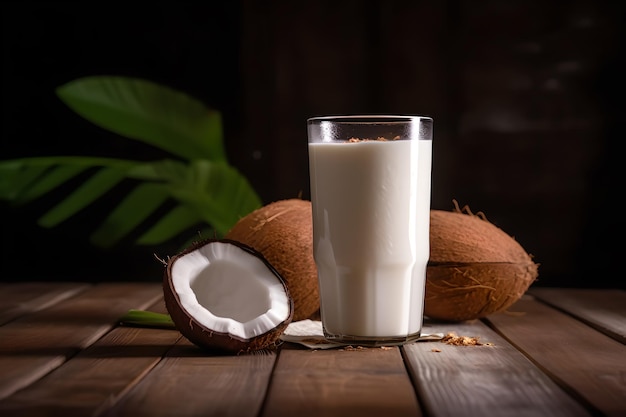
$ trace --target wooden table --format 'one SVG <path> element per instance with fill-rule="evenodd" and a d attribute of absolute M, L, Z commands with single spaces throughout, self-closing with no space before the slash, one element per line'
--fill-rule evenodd
<path fill-rule="evenodd" d="M 0 283 L 0 417 L 13 416 L 237 416 L 496 416 L 626 416 L 626 292 L 619 290 L 533 288 L 507 312 L 482 320 L 460 323 L 426 322 L 426 331 L 480 338 L 481 346 L 458 346 L 436 341 L 411 343 L 402 347 L 314 350 L 286 342 L 276 350 L 236 356 L 210 353 L 193 346 L 175 330 L 119 326 L 118 319 L 131 308 L 165 312 L 159 283 L 103 283 L 98 285 L 75 283 Z"/>

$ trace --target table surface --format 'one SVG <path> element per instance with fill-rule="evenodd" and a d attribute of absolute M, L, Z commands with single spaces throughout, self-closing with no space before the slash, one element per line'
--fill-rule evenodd
<path fill-rule="evenodd" d="M 237 355 L 211 353 L 194 346 L 175 330 L 122 326 L 118 321 L 130 308 L 164 312 L 161 286 L 156 283 L 0 283 L 0 416 L 222 416 L 496 416 L 626 416 L 626 294 L 625 290 L 533 288 L 505 313 L 494 314 L 485 319 L 459 323 L 426 322 L 425 331 L 478 338 L 482 346 L 460 346 L 437 341 L 423 341 L 398 347 L 313 349 L 287 342 L 273 350 Z"/>

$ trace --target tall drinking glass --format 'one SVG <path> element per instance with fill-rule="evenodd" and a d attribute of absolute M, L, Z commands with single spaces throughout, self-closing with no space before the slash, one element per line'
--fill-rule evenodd
<path fill-rule="evenodd" d="M 429 256 L 429 233 L 433 121 L 430 117 L 377 115 L 373 116 L 329 116 L 308 119 L 308 142 L 311 194 L 313 217 L 314 257 L 318 271 L 322 322 L 325 336 L 330 341 L 371 346 L 399 344 L 418 339 L 422 328 L 426 269 Z"/>

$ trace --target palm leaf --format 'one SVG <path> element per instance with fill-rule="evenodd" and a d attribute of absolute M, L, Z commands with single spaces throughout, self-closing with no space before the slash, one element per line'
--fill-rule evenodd
<path fill-rule="evenodd" d="M 202 217 L 198 215 L 187 207 L 183 205 L 177 205 L 156 221 L 149 230 L 146 231 L 137 239 L 137 243 L 141 245 L 154 245 L 171 239 L 184 232 L 193 226 L 202 222 Z"/>
<path fill-rule="evenodd" d="M 94 174 L 62 201 L 50 210 L 39 219 L 39 225 L 50 228 L 53 227 L 66 220 L 91 204 L 121 182 L 124 178 L 124 172 L 118 169 L 104 168 Z"/>
<path fill-rule="evenodd" d="M 0 161 L 0 199 L 11 201 L 17 204 L 23 204 L 31 201 L 54 189 L 90 168 L 97 167 L 108 167 L 112 169 L 126 170 L 135 163 L 119 159 L 84 157 L 34 157 Z"/>
<path fill-rule="evenodd" d="M 204 223 L 210 225 L 218 235 L 223 235 L 241 218 L 261 205 L 261 201 L 248 182 L 237 170 L 227 164 L 201 160 L 186 164 L 179 161 L 165 160 L 148 163 L 116 159 L 85 157 L 39 157 L 5 161 L 0 161 L 0 173 L 3 179 L 22 177 L 23 181 L 2 181 L 0 198 L 16 202 L 29 201 L 46 193 L 52 192 L 69 180 L 88 169 L 94 172 L 39 219 L 39 224 L 44 227 L 54 227 L 95 203 L 125 179 L 136 181 L 137 185 L 124 197 L 104 220 L 91 236 L 92 244 L 103 247 L 113 245 L 140 227 L 148 228 L 135 242 L 139 245 L 155 245 L 173 238 L 195 224 Z M 162 216 L 154 218 L 153 214 L 168 201 L 173 202 L 173 208 Z M 146 223 L 149 218 L 153 223 Z"/>
<path fill-rule="evenodd" d="M 38 220 L 43 227 L 54 227 L 94 204 L 124 181 L 135 181 L 135 186 L 125 194 L 91 235 L 91 241 L 97 246 L 111 246 L 140 228 L 144 229 L 135 243 L 153 246 L 173 238 L 197 224 L 204 223 L 203 232 L 224 235 L 240 218 L 261 206 L 261 200 L 244 176 L 227 163 L 222 142 L 221 114 L 206 107 L 198 101 L 180 92 L 144 80 L 120 77 L 86 77 L 57 88 L 57 95 L 75 112 L 100 127 L 159 148 L 189 161 L 168 160 L 141 162 L 121 159 L 75 156 L 60 156 L 25 158 L 0 162 L 0 198 L 18 204 L 25 204 L 67 185 L 71 181 L 83 180 Z M 169 212 L 160 213 L 167 203 L 171 206 Z"/>
<path fill-rule="evenodd" d="M 111 246 L 123 238 L 139 226 L 144 220 L 158 209 L 169 197 L 167 189 L 162 184 L 146 183 L 141 183 L 130 192 L 115 208 L 98 228 L 91 236 L 91 242 L 98 246 L 105 247 Z"/>
<path fill-rule="evenodd" d="M 239 219 L 262 205 L 261 201 L 245 177 L 240 174 L 235 168 L 223 163 L 216 163 L 205 160 L 196 160 L 187 165 L 180 164 L 167 161 L 157 167 L 159 173 L 169 181 L 170 194 L 173 198 L 196 214 L 199 218 L 213 227 L 218 235 L 224 235 Z"/>
<path fill-rule="evenodd" d="M 57 88 L 57 96 L 82 117 L 103 128 L 129 138 L 141 141 L 186 159 L 203 158 L 216 161 L 226 161 L 222 140 L 222 126 L 220 113 L 205 106 L 200 102 L 185 94 L 146 80 L 123 77 L 94 76 L 77 79 Z"/>
<path fill-rule="evenodd" d="M 29 187 L 25 188 L 19 197 L 18 203 L 22 204 L 36 199 L 62 185 L 83 172 L 89 168 L 87 166 L 73 165 L 64 165 L 41 170 L 46 174 L 38 177 L 36 181 L 32 181 Z"/>
<path fill-rule="evenodd" d="M 0 198 L 13 201 L 17 203 L 27 200 L 26 191 L 43 176 L 49 167 L 43 166 L 31 165 L 27 167 L 19 161 L 7 161 L 0 165 L 1 180 L 0 181 Z"/>

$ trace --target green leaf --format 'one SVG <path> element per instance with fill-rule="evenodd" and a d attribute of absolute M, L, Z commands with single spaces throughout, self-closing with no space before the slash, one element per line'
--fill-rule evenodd
<path fill-rule="evenodd" d="M 8 200 L 17 204 L 24 204 L 49 192 L 62 185 L 80 173 L 90 168 L 108 167 L 120 171 L 126 171 L 137 164 L 137 171 L 141 170 L 139 163 L 131 161 L 107 158 L 79 157 L 35 157 L 0 161 L 0 199 Z"/>
<path fill-rule="evenodd" d="M 16 202 L 20 199 L 20 195 L 41 177 L 49 167 L 43 166 L 30 166 L 19 161 L 8 161 L 0 164 L 0 198 Z"/>
<path fill-rule="evenodd" d="M 186 164 L 180 161 L 164 160 L 147 163 L 117 159 L 105 158 L 60 156 L 28 158 L 0 162 L 0 197 L 19 203 L 23 203 L 50 192 L 77 174 L 89 169 L 98 169 L 79 186 L 39 219 L 39 225 L 46 227 L 54 227 L 92 204 L 124 179 L 134 180 L 138 184 L 104 220 L 91 237 L 93 243 L 100 246 L 111 246 L 140 226 L 144 226 L 148 229 L 135 242 L 144 245 L 156 245 L 187 231 L 196 224 L 206 236 L 218 237 L 225 234 L 239 219 L 260 206 L 261 201 L 246 179 L 234 168 L 225 163 L 217 163 L 205 160 L 199 160 Z M 153 214 L 169 200 L 176 204 L 160 218 Z M 200 236 L 194 236 L 192 240 L 198 240 Z"/>
<path fill-rule="evenodd" d="M 171 210 L 165 215 L 159 219 L 156 223 L 137 240 L 137 243 L 141 245 L 155 245 L 171 239 L 187 230 L 196 224 L 202 222 L 202 218 L 185 206 L 179 205 Z"/>
<path fill-rule="evenodd" d="M 33 182 L 32 186 L 28 187 L 24 192 L 20 193 L 18 203 L 21 204 L 31 201 L 47 193 L 65 183 L 87 169 L 89 167 L 77 165 L 64 165 L 51 168 L 37 181 Z"/>
<path fill-rule="evenodd" d="M 183 183 L 187 181 L 189 166 L 181 161 L 166 159 L 134 167 L 129 173 L 130 176 L 137 179 L 148 179 L 165 181 L 173 183 Z"/>
<path fill-rule="evenodd" d="M 59 87 L 57 91 L 58 97 L 79 115 L 100 127 L 132 139 L 154 146 L 183 158 L 186 162 L 169 159 L 153 162 L 142 162 L 119 159 L 75 156 L 62 156 L 27 158 L 0 162 L 0 198 L 21 204 L 34 200 L 82 175 L 87 179 L 39 219 L 39 225 L 46 227 L 56 226 L 93 203 L 125 179 L 134 180 L 138 185 L 122 199 L 91 236 L 92 243 L 101 246 L 111 246 L 141 226 L 146 226 L 147 230 L 137 240 L 137 244 L 158 244 L 187 231 L 192 226 L 206 223 L 202 231 L 215 237 L 225 234 L 240 218 L 261 206 L 261 200 L 244 176 L 227 162 L 223 145 L 221 114 L 186 94 L 142 79 L 98 76 L 78 79 Z M 158 212 L 167 203 L 175 203 L 171 210 L 158 217 Z"/>
<path fill-rule="evenodd" d="M 116 185 L 121 182 L 125 175 L 125 171 L 109 168 L 103 168 L 87 180 L 72 193 L 62 201 L 50 210 L 39 219 L 39 225 L 46 227 L 53 227 L 69 218 L 92 203 Z"/>
<path fill-rule="evenodd" d="M 148 218 L 147 217 L 158 209 L 168 199 L 168 193 L 166 188 L 159 184 L 143 183 L 134 188 L 115 209 L 111 212 L 100 226 L 91 236 L 91 241 L 98 246 L 104 247 L 108 247 L 119 241 Z"/>
<path fill-rule="evenodd" d="M 175 325 L 171 318 L 168 314 L 158 313 L 149 311 L 130 309 L 125 315 L 120 318 L 120 323 L 124 325 L 144 327 L 168 329 L 176 329 Z"/>
<path fill-rule="evenodd" d="M 0 176 L 3 177 L 13 172 L 20 176 L 19 170 L 30 168 L 36 168 L 49 169 L 55 166 L 75 166 L 84 168 L 107 167 L 123 169 L 127 169 L 144 163 L 140 162 L 113 158 L 90 157 L 84 156 L 46 156 L 44 157 L 36 157 L 24 158 L 0 161 Z"/>
<path fill-rule="evenodd" d="M 58 97 L 80 116 L 101 127 L 126 137 L 144 142 L 186 159 L 204 158 L 209 160 L 226 162 L 226 156 L 223 146 L 221 113 L 206 107 L 203 103 L 181 92 L 146 80 L 122 77 L 93 76 L 74 80 L 56 89 Z"/>
<path fill-rule="evenodd" d="M 209 224 L 214 227 L 218 235 L 223 235 L 242 217 L 261 206 L 261 201 L 245 177 L 240 174 L 235 168 L 225 164 L 212 163 L 211 161 L 194 161 L 188 166 L 185 178 L 178 176 L 172 179 L 170 192 L 174 198 L 191 209 Z"/>

